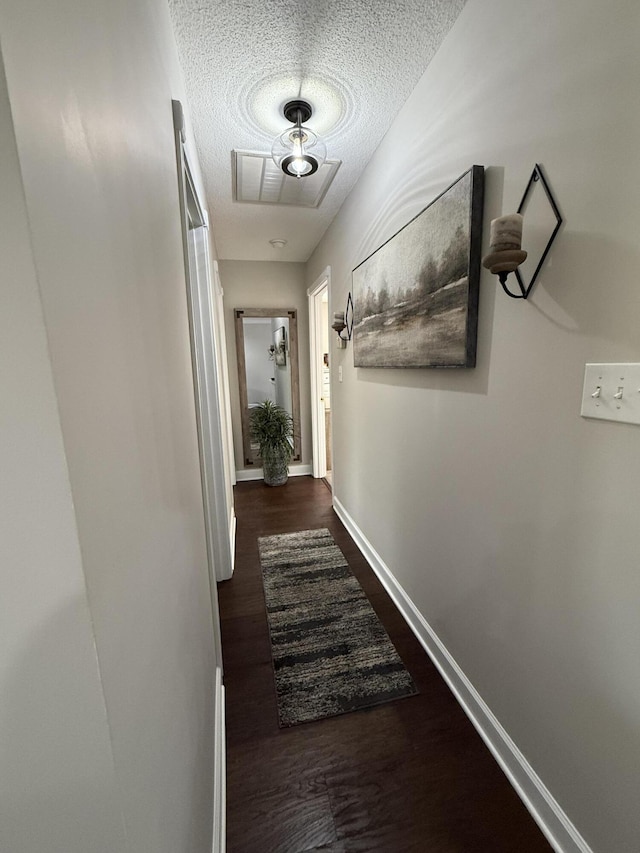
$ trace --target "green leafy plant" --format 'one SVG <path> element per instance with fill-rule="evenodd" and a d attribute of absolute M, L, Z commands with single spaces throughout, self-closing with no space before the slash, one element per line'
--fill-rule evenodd
<path fill-rule="evenodd" d="M 250 432 L 252 440 L 258 443 L 259 454 L 263 462 L 264 480 L 270 485 L 279 485 L 286 482 L 288 474 L 288 464 L 293 455 L 293 443 L 294 425 L 293 418 L 286 410 L 269 400 L 265 401 L 250 410 Z"/>

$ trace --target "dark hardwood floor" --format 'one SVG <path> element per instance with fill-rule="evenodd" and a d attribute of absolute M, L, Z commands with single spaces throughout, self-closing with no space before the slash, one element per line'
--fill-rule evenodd
<path fill-rule="evenodd" d="M 230 853 L 301 853 L 307 851 L 386 853 L 472 853 L 549 853 L 551 848 L 333 511 L 330 491 L 322 481 L 300 476 L 275 489 L 258 481 L 236 486 L 237 552 L 234 579 L 219 585 L 227 707 L 227 848 Z M 283 730 L 278 728 L 269 640 L 257 547 L 258 536 L 328 526 L 417 684 L 420 694 L 378 707 Z"/>

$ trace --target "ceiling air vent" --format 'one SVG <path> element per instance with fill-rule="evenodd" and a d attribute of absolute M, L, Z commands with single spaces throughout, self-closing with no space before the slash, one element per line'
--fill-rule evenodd
<path fill-rule="evenodd" d="M 232 151 L 234 180 L 233 193 L 234 198 L 237 202 L 289 205 L 313 208 L 317 208 L 321 203 L 340 165 L 339 160 L 327 160 L 320 166 L 315 174 L 301 178 L 288 177 L 277 167 L 270 154 L 248 151 Z"/>

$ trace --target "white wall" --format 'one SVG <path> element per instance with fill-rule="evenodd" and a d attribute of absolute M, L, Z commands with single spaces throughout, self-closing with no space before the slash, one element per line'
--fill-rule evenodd
<path fill-rule="evenodd" d="M 0 287 L 0 467 L 3 473 L 0 494 L 0 589 L 3 616 L 0 620 L 0 811 L 0 849 L 14 853 L 30 853 L 38 849 L 82 853 L 89 849 L 109 853 L 125 850 L 109 734 L 92 629 L 44 325 L 2 63 L 0 59 Z"/>
<path fill-rule="evenodd" d="M 27 565 L 30 577 L 12 595 L 21 595 L 21 608 L 10 624 L 15 637 L 1 652 L 10 655 L 11 700 L 0 716 L 0 734 L 16 738 L 10 766 L 26 760 L 11 784 L 15 821 L 34 823 L 8 850 L 121 850 L 128 850 L 170 853 L 211 851 L 214 654 L 198 460 L 171 104 L 171 97 L 184 99 L 168 12 L 164 0 L 81 0 L 52 4 L 39 0 L 2 0 L 0 30 L 50 359 L 48 375 L 43 328 L 34 299 L 33 270 L 17 268 L 15 287 L 28 289 L 13 306 L 26 336 L 4 340 L 16 369 L 39 381 L 37 388 L 10 387 L 24 421 L 35 425 L 19 447 L 26 470 L 11 473 L 19 488 L 15 511 L 19 522 L 12 579 Z M 51 757 L 44 782 L 23 743 L 26 729 L 35 730 L 35 746 L 63 732 L 61 743 L 49 743 L 42 759 Z M 53 376 L 70 482 L 68 490 L 51 386 Z M 65 789 L 72 774 L 80 802 L 63 814 L 70 797 Z M 49 810 L 58 811 L 65 825 L 56 837 Z M 13 214 L 14 200 L 5 196 L 3 179 L 2 215 Z M 59 782 L 60 802 L 41 800 Z M 41 457 L 45 467 L 39 482 L 32 467 Z M 26 708 L 31 695 L 53 701 Z M 40 690 L 24 680 L 41 677 L 49 670 Z M 87 610 L 87 594 L 95 638 L 94 654 Z M 72 500 L 79 544 L 74 542 Z M 106 722 L 113 746 L 109 756 Z M 50 563 L 43 563 L 50 542 Z M 36 542 L 44 526 L 47 538 Z"/>
<path fill-rule="evenodd" d="M 638 108 L 640 7 L 632 0 L 518 3 L 507 0 L 470 0 L 307 266 L 309 285 L 328 264 L 332 267 L 333 305 L 344 305 L 353 268 L 472 164 L 486 165 L 485 251 L 490 218 L 515 210 L 535 162 L 542 163 L 566 221 L 529 302 L 507 299 L 491 275 L 482 273 L 476 370 L 354 370 L 352 346 L 332 352 L 335 493 L 594 850 L 609 853 L 637 850 L 640 839 L 638 756 L 640 752 L 640 636 L 637 525 L 640 473 L 639 428 L 580 419 L 579 415 L 585 361 L 639 361 L 640 173 L 640 112 Z M 337 366 L 343 365 L 344 382 L 337 383 Z"/>
<path fill-rule="evenodd" d="M 298 352 L 299 361 L 302 464 L 309 464 L 311 460 L 310 387 L 308 312 L 305 277 L 305 265 L 298 263 L 220 260 L 218 265 L 224 293 L 225 321 L 230 380 L 231 404 L 235 453 L 237 470 L 244 470 L 235 332 L 234 308 L 274 308 L 293 309 L 297 310 Z"/>

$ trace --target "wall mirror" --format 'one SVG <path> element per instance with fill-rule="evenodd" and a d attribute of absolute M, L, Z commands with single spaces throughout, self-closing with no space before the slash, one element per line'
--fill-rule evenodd
<path fill-rule="evenodd" d="M 260 465 L 257 444 L 252 443 L 250 436 L 250 409 L 268 399 L 285 409 L 291 414 L 294 424 L 293 461 L 301 460 L 298 349 L 296 311 L 289 309 L 234 309 L 244 462 L 245 466 Z"/>

